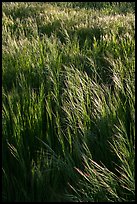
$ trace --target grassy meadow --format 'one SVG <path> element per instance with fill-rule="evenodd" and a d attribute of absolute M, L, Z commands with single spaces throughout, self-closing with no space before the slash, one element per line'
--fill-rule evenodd
<path fill-rule="evenodd" d="M 135 201 L 135 2 L 130 2 L 113 3 L 105 2 L 64 2 L 32 3 L 18 2 L 6 3 L 2 2 L 2 9 L 2 198 L 3 202 L 71 202 L 128 202 Z"/>

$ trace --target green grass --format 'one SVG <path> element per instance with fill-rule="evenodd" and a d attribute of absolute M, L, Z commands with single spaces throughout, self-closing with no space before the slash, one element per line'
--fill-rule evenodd
<path fill-rule="evenodd" d="M 79 2 L 23 3 L 2 3 L 2 187 L 2 200 L 10 202 L 14 201 L 41 202 L 64 201 L 81 202 L 85 201 L 98 202 L 127 202 L 135 201 L 135 74 L 135 6 L 134 2 L 111 3 L 107 2 Z"/>

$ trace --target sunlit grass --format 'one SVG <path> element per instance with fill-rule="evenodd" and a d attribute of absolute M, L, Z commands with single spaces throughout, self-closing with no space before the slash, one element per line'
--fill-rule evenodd
<path fill-rule="evenodd" d="M 106 3 L 86 4 L 72 2 L 32 3 L 2 3 L 2 135 L 2 170 L 3 188 L 2 193 L 3 201 L 23 201 L 33 202 L 63 201 L 120 202 L 135 201 L 135 196 L 135 75 L 135 27 L 134 4 L 112 4 Z"/>

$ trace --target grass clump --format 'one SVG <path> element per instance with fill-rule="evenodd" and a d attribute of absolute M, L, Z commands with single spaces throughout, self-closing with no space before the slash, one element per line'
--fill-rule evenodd
<path fill-rule="evenodd" d="M 15 201 L 42 202 L 62 201 L 121 202 L 135 201 L 135 82 L 135 31 L 134 4 L 130 2 L 111 3 L 107 2 L 71 2 L 25 3 L 2 3 L 2 94 L 2 180 L 3 184 L 2 199 L 9 202 Z M 128 8 L 123 12 L 125 7 Z"/>

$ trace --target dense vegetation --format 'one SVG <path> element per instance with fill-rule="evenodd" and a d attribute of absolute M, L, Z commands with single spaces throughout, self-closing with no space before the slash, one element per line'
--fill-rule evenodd
<path fill-rule="evenodd" d="M 19 3 L 2 3 L 2 197 L 3 201 L 25 201 L 32 202 L 57 201 L 98 202 L 109 201 L 113 202 L 130 201 L 135 201 L 135 75 L 135 7 L 134 2 L 113 3 L 105 2 L 85 2 Z"/>

